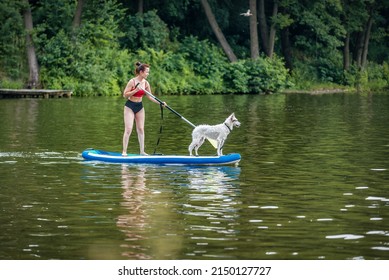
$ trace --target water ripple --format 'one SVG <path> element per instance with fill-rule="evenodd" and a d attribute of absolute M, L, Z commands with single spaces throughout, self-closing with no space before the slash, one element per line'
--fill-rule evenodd
<path fill-rule="evenodd" d="M 366 200 L 370 200 L 374 201 L 379 200 L 377 201 L 389 202 L 389 199 L 384 197 L 378 197 L 370 196 L 366 198 Z"/>
<path fill-rule="evenodd" d="M 364 238 L 366 236 L 361 235 L 347 234 L 342 234 L 338 235 L 329 235 L 325 237 L 328 239 L 337 239 L 352 240 Z"/>
<path fill-rule="evenodd" d="M 372 247 L 373 250 L 388 251 L 389 251 L 389 247 L 379 246 L 375 246 L 377 247 Z"/>

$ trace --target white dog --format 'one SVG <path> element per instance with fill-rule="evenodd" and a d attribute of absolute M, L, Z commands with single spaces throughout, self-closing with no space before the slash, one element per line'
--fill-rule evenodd
<path fill-rule="evenodd" d="M 236 117 L 233 112 L 225 121 L 224 123 L 216 125 L 210 126 L 212 125 L 200 125 L 194 128 L 192 135 L 192 141 L 188 148 L 191 157 L 194 148 L 196 156 L 198 156 L 198 150 L 204 142 L 206 138 L 212 139 L 217 141 L 217 155 L 219 156 L 223 155 L 222 150 L 224 143 L 227 137 L 234 127 L 239 127 L 240 123 Z"/>

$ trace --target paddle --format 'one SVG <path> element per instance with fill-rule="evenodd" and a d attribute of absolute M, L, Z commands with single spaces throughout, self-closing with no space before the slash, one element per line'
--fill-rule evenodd
<path fill-rule="evenodd" d="M 179 117 L 183 120 L 190 125 L 195 128 L 197 126 L 195 125 L 180 114 L 169 106 L 168 105 L 164 105 L 164 102 L 157 97 L 155 96 L 151 93 L 144 89 L 139 87 L 141 89 L 145 91 L 145 93 L 157 101 L 162 105 L 172 112 L 173 113 Z M 217 142 L 216 140 L 207 138 L 207 139 L 211 144 L 214 148 L 217 148 Z"/>

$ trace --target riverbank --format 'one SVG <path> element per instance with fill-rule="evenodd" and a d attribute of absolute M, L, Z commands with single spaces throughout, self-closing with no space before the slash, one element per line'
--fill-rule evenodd
<path fill-rule="evenodd" d="M 0 89 L 0 98 L 25 98 L 29 97 L 32 98 L 52 98 L 56 97 L 58 98 L 67 97 L 71 97 L 73 93 L 69 90 L 56 90 L 38 89 L 40 90 L 32 89 Z"/>
<path fill-rule="evenodd" d="M 326 89 L 322 88 L 324 89 L 306 90 L 296 90 L 292 89 L 282 90 L 281 93 L 294 94 L 310 94 L 317 95 L 326 94 L 345 93 L 355 92 L 355 90 L 349 89 L 342 89 L 338 88 L 332 89 Z"/>

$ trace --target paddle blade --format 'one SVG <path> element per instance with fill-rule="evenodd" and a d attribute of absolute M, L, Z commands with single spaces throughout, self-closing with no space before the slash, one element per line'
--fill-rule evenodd
<path fill-rule="evenodd" d="M 213 139 L 207 138 L 207 139 L 214 148 L 217 149 L 217 141 Z"/>

